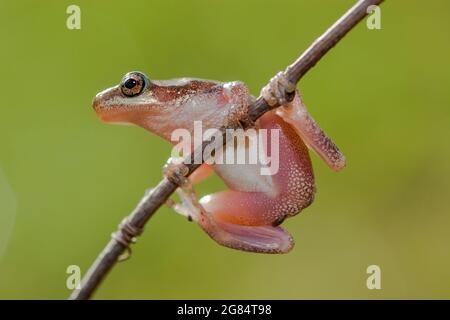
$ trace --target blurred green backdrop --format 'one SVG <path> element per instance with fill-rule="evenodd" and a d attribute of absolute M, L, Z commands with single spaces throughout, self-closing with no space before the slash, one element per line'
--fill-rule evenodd
<path fill-rule="evenodd" d="M 133 208 L 145 189 L 156 184 L 161 177 L 161 167 L 169 155 L 170 145 L 138 128 L 103 124 L 94 115 L 90 102 L 97 92 L 117 83 L 126 71 L 141 70 L 156 80 L 187 76 L 224 80 L 244 80 L 256 95 L 270 77 L 289 63 L 354 2 L 350 0 L 216 1 L 210 0 L 174 1 L 0 1 L 0 88 L 0 298 L 66 298 L 70 292 L 66 287 L 66 266 L 76 264 L 86 271 L 124 215 Z M 382 30 L 368 30 L 363 22 L 302 80 L 300 86 L 310 111 L 348 157 L 348 167 L 340 173 L 333 173 L 313 154 L 318 190 L 315 203 L 301 214 L 283 224 L 296 238 L 296 248 L 287 255 L 262 255 L 243 253 L 218 246 L 199 229 L 164 207 L 156 214 L 135 246 L 132 260 L 117 265 L 97 293 L 96 298 L 276 298 L 450 298 L 450 188 L 449 101 L 450 1 L 387 1 L 382 7 Z M 382 273 L 382 290 L 366 289 L 366 268 L 373 264 L 380 265 Z M 72 3 L 81 7 L 81 30 L 67 30 L 66 9 Z M 199 193 L 204 194 L 223 188 L 218 178 L 199 185 Z"/>

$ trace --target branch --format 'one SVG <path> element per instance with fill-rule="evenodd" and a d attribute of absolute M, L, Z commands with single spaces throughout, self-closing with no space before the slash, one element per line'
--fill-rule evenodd
<path fill-rule="evenodd" d="M 168 199 L 178 186 L 167 178 L 163 178 L 158 185 L 142 198 L 140 202 L 130 215 L 124 220 L 117 231 L 85 275 L 81 283 L 81 289 L 75 289 L 69 299 L 89 299 L 94 291 L 126 250 L 130 250 L 129 246 L 142 231 L 145 225 L 159 207 Z M 367 8 L 372 5 L 379 5 L 384 0 L 360 0 L 351 8 L 311 45 L 299 58 L 284 71 L 285 75 L 290 81 L 297 83 L 324 55 L 367 15 Z M 241 119 L 245 125 L 245 120 L 255 121 L 266 112 L 279 105 L 269 106 L 261 96 L 249 106 L 248 119 Z M 194 164 L 195 154 L 203 154 L 203 150 L 210 143 L 205 141 L 200 149 L 196 150 L 184 160 L 189 171 L 187 177 L 202 164 Z M 225 142 L 225 128 L 221 128 Z"/>

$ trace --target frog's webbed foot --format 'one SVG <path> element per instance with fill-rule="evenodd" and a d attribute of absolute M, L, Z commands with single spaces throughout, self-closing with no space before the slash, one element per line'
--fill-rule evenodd
<path fill-rule="evenodd" d="M 270 79 L 269 84 L 264 87 L 261 91 L 261 95 L 267 103 L 271 106 L 280 105 L 284 105 L 290 102 L 295 94 L 296 84 L 292 82 L 286 77 L 284 72 L 280 72 Z"/>

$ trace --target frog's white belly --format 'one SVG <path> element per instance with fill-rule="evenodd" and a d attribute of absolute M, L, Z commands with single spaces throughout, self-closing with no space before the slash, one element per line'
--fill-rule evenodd
<path fill-rule="evenodd" d="M 213 167 L 215 171 L 231 189 L 247 192 L 256 192 L 273 193 L 275 190 L 271 175 L 261 175 L 261 171 L 262 166 L 259 164 L 214 164 Z"/>
<path fill-rule="evenodd" d="M 244 147 L 227 144 L 225 150 L 232 148 L 234 149 L 234 154 L 238 155 L 238 148 L 245 148 L 242 150 L 247 155 L 245 164 L 238 164 L 235 157 L 234 163 L 229 163 L 225 157 L 223 157 L 221 152 L 216 153 L 216 159 L 221 156 L 223 160 L 223 164 L 214 163 L 213 168 L 218 175 L 222 178 L 229 188 L 236 190 L 247 192 L 255 192 L 274 193 L 275 191 L 273 176 L 261 174 L 262 168 L 266 168 L 266 166 L 260 163 L 259 158 L 248 165 L 249 159 L 248 155 L 249 149 Z"/>

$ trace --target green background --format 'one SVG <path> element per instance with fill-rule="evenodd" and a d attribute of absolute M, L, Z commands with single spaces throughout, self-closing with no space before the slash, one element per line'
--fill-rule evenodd
<path fill-rule="evenodd" d="M 169 144 L 137 127 L 107 125 L 98 120 L 91 107 L 92 98 L 99 91 L 118 83 L 124 73 L 139 69 L 156 80 L 188 76 L 221 80 L 243 80 L 255 95 L 270 77 L 290 63 L 354 2 L 350 0 L 288 1 L 195 0 L 190 1 L 1 1 L 0 5 L 0 89 L 0 298 L 64 299 L 71 293 L 66 287 L 66 266 L 76 264 L 85 272 L 124 215 L 131 211 L 146 189 L 156 184 L 161 178 L 161 168 L 170 153 Z M 218 246 L 197 227 L 166 208 L 159 209 L 134 248 L 132 260 L 117 265 L 97 293 L 96 298 L 160 299 L 165 298 L 450 298 L 450 178 L 449 112 L 450 1 L 387 1 L 382 7 L 382 30 L 369 30 L 361 23 L 301 81 L 300 87 L 309 110 L 346 155 L 349 163 L 344 171 L 334 174 L 313 154 L 318 190 L 314 204 L 284 225 L 296 239 L 295 249 L 287 255 L 262 255 L 245 253 Z M 380 265 L 382 274 L 382 290 L 368 290 L 366 268 L 373 264 Z M 81 30 L 67 30 L 66 9 L 70 3 L 81 7 Z M 197 187 L 201 195 L 224 188 L 217 177 Z"/>

